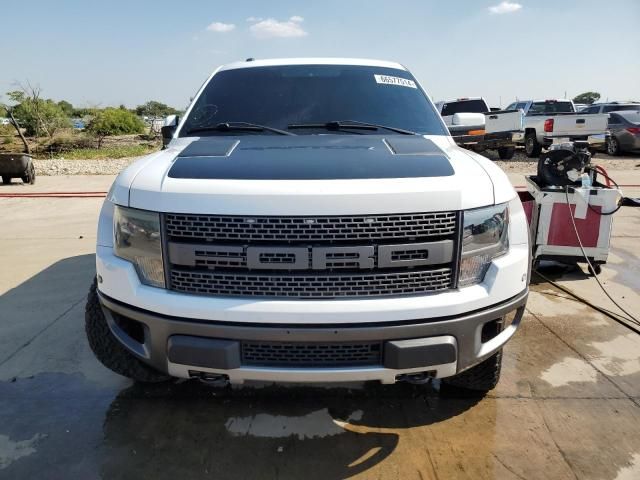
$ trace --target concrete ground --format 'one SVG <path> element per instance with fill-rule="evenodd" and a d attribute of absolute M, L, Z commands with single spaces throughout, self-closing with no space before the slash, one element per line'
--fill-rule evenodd
<path fill-rule="evenodd" d="M 452 478 L 563 479 L 640 479 L 640 336 L 535 277 L 522 329 L 506 347 L 502 379 L 498 387 L 483 399 L 440 395 L 439 387 L 359 385 L 348 388 L 284 387 L 213 389 L 190 381 L 147 387 L 135 385 L 100 366 L 90 351 L 83 332 L 84 300 L 94 273 L 95 227 L 101 199 L 0 199 L 0 479 L 180 478 L 191 479 L 321 478 L 446 479 Z M 640 237 L 640 209 L 623 208 L 614 219 L 613 249 L 601 277 L 610 293 L 637 315 L 640 311 L 638 241 Z M 106 190 L 114 177 L 39 177 L 36 187 L 0 186 L 0 192 Z M 593 279 L 581 272 L 548 267 L 544 272 L 565 286 L 613 310 Z M 623 183 L 640 185 L 638 172 L 616 173 Z M 627 195 L 640 197 L 640 188 L 626 188 Z M 522 185 L 522 176 L 513 174 L 512 182 Z"/>

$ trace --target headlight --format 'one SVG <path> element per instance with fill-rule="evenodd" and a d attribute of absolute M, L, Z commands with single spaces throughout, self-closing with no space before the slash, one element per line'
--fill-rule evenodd
<path fill-rule="evenodd" d="M 486 272 L 493 259 L 504 254 L 508 251 L 508 204 L 501 204 L 495 206 L 464 211 L 461 264 L 458 281 L 458 286 L 463 287 L 482 282 Z"/>
<path fill-rule="evenodd" d="M 160 221 L 158 213 L 116 206 L 114 216 L 114 249 L 115 255 L 133 263 L 135 267 L 141 282 L 147 285 L 164 288 L 165 286 L 160 229 Z"/>

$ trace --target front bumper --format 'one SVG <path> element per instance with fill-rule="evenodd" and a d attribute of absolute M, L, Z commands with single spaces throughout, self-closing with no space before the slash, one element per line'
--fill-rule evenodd
<path fill-rule="evenodd" d="M 394 383 L 405 375 L 423 373 L 435 378 L 448 377 L 467 369 L 487 358 L 498 350 L 513 336 L 519 325 L 523 315 L 528 293 L 527 288 L 506 301 L 472 312 L 444 317 L 406 321 L 324 325 L 237 323 L 184 318 L 159 314 L 126 305 L 99 292 L 99 298 L 112 333 L 129 351 L 158 370 L 177 377 L 187 378 L 207 374 L 226 375 L 233 384 L 249 380 L 276 382 L 330 382 L 375 380 L 385 383 Z M 243 365 L 240 353 L 242 342 L 253 340 L 290 343 L 331 343 L 380 341 L 383 349 L 380 364 L 358 367 L 314 368 L 263 367 Z M 128 332 L 131 321 L 142 328 L 143 334 L 136 341 Z M 507 325 L 495 330 L 493 335 L 487 338 L 485 325 Z"/>

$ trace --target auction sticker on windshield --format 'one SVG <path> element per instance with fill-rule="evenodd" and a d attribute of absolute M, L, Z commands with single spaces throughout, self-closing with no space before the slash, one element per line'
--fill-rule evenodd
<path fill-rule="evenodd" d="M 382 84 L 396 85 L 401 86 L 413 88 L 417 88 L 415 82 L 411 80 L 393 76 L 373 74 L 377 83 Z"/>

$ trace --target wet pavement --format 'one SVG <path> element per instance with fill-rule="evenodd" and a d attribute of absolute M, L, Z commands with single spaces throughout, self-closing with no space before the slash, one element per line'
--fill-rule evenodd
<path fill-rule="evenodd" d="M 434 385 L 261 386 L 214 388 L 190 380 L 151 386 L 135 385 L 103 368 L 93 357 L 83 334 L 84 300 L 94 272 L 95 225 L 101 199 L 0 199 L 0 479 L 186 478 L 287 479 L 379 478 L 386 479 L 510 478 L 519 479 L 640 479 L 640 336 L 536 277 L 522 328 L 505 349 L 502 381 L 486 398 L 463 397 Z M 613 252 L 600 277 L 611 294 L 636 314 L 640 311 L 638 241 L 640 237 L 640 210 L 623 209 L 614 219 Z M 549 266 L 543 273 L 606 308 L 613 309 L 592 279 L 579 270 Z M 97 190 L 110 179 L 67 179 L 64 187 L 81 191 L 83 183 Z"/>

